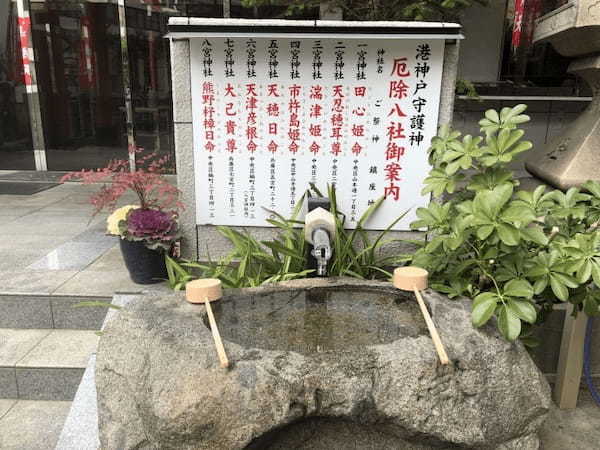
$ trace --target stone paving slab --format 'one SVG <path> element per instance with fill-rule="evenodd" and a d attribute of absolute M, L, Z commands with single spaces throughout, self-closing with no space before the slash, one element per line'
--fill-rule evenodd
<path fill-rule="evenodd" d="M 67 401 L 35 401 L 19 400 L 0 421 L 0 447 L 4 450 L 50 450 L 54 449 L 59 437 L 65 419 L 68 413 L 71 402 Z"/>
<path fill-rule="evenodd" d="M 99 330 L 106 314 L 106 307 L 75 307 L 76 304 L 86 301 L 109 301 L 110 297 L 101 297 L 26 295 L 0 295 L 0 328 L 37 329 L 76 329 Z"/>
<path fill-rule="evenodd" d="M 2 255 L 0 259 L 0 271 L 26 270 L 34 263 L 40 259 L 40 253 L 50 251 L 50 248 L 14 248 Z"/>
<path fill-rule="evenodd" d="M 32 270 L 45 270 L 49 271 L 62 270 L 82 270 L 93 262 L 103 253 L 113 246 L 115 242 L 77 242 L 71 241 L 63 244 L 52 250 L 44 256 L 28 266 L 27 269 Z"/>
<path fill-rule="evenodd" d="M 16 399 L 0 399 L 0 420 L 7 414 L 17 401 Z"/>
<path fill-rule="evenodd" d="M 42 225 L 38 222 L 33 222 L 28 219 L 28 216 L 24 216 L 14 221 L 0 226 L 0 235 L 5 236 L 14 236 L 14 239 L 18 239 L 19 234 L 36 234 L 44 236 L 48 236 L 59 235 L 64 233 L 68 233 L 73 237 L 82 232 L 88 227 L 87 220 L 83 218 L 78 223 L 69 223 L 67 224 L 60 221 L 48 221 Z"/>
<path fill-rule="evenodd" d="M 0 398 L 17 399 L 18 397 L 18 393 L 16 376 L 16 372 L 14 367 L 8 367 L 4 368 L 0 367 Z"/>
<path fill-rule="evenodd" d="M 66 230 L 63 230 L 63 232 L 59 234 L 45 236 L 35 233 L 29 234 L 21 233 L 17 238 L 5 239 L 0 240 L 0 252 L 7 256 L 15 250 L 37 250 L 40 258 L 42 256 L 50 250 L 68 241 L 72 238 L 72 234 Z"/>
<path fill-rule="evenodd" d="M 0 328 L 39 329 L 50 329 L 54 328 L 50 298 L 45 296 L 22 296 L 10 295 L 8 296 L 0 296 Z"/>
<path fill-rule="evenodd" d="M 84 372 L 84 368 L 16 368 L 15 371 L 18 390 L 18 398 L 30 400 L 49 400 L 70 401 L 74 398 Z"/>
<path fill-rule="evenodd" d="M 15 363 L 17 368 L 85 368 L 90 355 L 94 352 L 97 346 L 99 338 L 95 331 L 89 330 L 53 330 L 45 336 L 25 355 Z"/>
<path fill-rule="evenodd" d="M 52 271 L 51 273 L 47 271 L 22 270 L 18 270 L 0 271 L 0 293 L 7 293 L 16 294 L 20 293 L 31 294 L 51 294 L 60 286 L 78 273 L 78 271 Z"/>
<path fill-rule="evenodd" d="M 542 444 L 542 450 L 596 450 L 600 449 L 600 407 L 593 400 L 587 389 L 580 392 L 577 408 L 569 410 L 561 410 L 556 407 L 553 408 L 539 434 Z"/>
<path fill-rule="evenodd" d="M 44 338 L 50 334 L 52 330 L 34 330 L 0 329 L 0 367 L 13 367 L 37 346 Z"/>
<path fill-rule="evenodd" d="M 141 292 L 145 286 L 135 284 L 130 278 L 126 269 L 110 270 L 94 270 L 93 265 L 88 267 L 83 271 L 77 273 L 71 278 L 56 289 L 54 293 L 58 295 L 88 295 L 111 296 L 116 292 L 122 291 L 133 292 Z"/>
<path fill-rule="evenodd" d="M 102 324 L 107 311 L 107 307 L 75 307 L 75 305 L 81 302 L 96 301 L 109 302 L 111 298 L 105 297 L 62 297 L 52 296 L 50 299 L 52 309 L 54 325 L 54 329 L 70 329 L 93 330 L 99 330 Z"/>

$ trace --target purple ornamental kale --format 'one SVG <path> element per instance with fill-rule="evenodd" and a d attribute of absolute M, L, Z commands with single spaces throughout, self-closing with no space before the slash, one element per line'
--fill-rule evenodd
<path fill-rule="evenodd" d="M 172 216 L 162 211 L 151 209 L 134 209 L 129 214 L 127 218 L 127 231 L 132 236 L 150 239 L 161 239 L 166 237 L 172 230 L 176 223 Z"/>

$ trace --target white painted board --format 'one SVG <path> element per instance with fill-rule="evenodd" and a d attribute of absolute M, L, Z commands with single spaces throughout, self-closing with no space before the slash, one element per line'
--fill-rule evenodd
<path fill-rule="evenodd" d="M 324 192 L 328 183 L 335 184 L 340 210 L 346 214 L 346 226 L 353 229 L 368 206 L 382 196 L 387 197 L 380 209 L 366 224 L 367 229 L 384 229 L 400 214 L 410 211 L 393 229 L 404 230 L 414 220 L 416 207 L 427 205 L 429 197 L 420 193 L 430 168 L 427 159 L 427 148 L 437 129 L 444 42 L 440 39 L 346 39 L 343 35 L 326 35 L 321 38 L 232 38 L 216 37 L 191 39 L 191 71 L 197 223 L 203 225 L 268 226 L 269 209 L 288 217 L 311 182 Z"/>

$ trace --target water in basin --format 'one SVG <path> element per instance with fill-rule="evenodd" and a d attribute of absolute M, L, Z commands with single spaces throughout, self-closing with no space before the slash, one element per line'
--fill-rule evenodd
<path fill-rule="evenodd" d="M 395 293 L 358 289 L 324 289 L 294 290 L 259 295 L 231 296 L 211 304 L 222 338 L 249 348 L 253 347 L 270 350 L 287 350 L 307 354 L 389 343 L 403 337 L 425 334 L 427 330 L 415 299 L 402 292 Z M 208 328 L 208 322 L 205 316 L 205 324 Z"/>

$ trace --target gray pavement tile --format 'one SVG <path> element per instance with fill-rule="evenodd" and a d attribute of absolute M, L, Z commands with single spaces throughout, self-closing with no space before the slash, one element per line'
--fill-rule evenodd
<path fill-rule="evenodd" d="M 60 235 L 67 235 L 73 237 L 82 232 L 88 227 L 87 221 L 82 219 L 81 223 L 70 223 L 66 224 L 59 221 L 48 221 L 44 223 L 37 221 L 31 221 L 25 216 L 13 221 L 0 225 L 0 236 L 14 236 L 10 239 L 16 239 L 22 234 L 35 234 L 47 236 Z"/>
<path fill-rule="evenodd" d="M 52 308 L 52 315 L 54 322 L 54 328 L 59 329 L 75 329 L 100 330 L 108 308 L 104 307 L 93 307 L 89 306 L 81 307 L 73 307 L 78 303 L 86 301 L 98 301 L 110 303 L 111 297 L 62 297 L 53 296 L 50 301 Z"/>
<path fill-rule="evenodd" d="M 1 203 L 3 205 L 12 206 L 18 208 L 30 208 L 34 207 L 41 208 L 63 200 L 69 197 L 68 193 L 53 192 L 50 190 L 27 196 L 17 195 L 9 195 L 3 196 Z"/>
<path fill-rule="evenodd" d="M 77 271 L 36 271 L 23 269 L 23 270 L 0 271 L 0 293 L 9 294 L 18 294 L 22 293 L 33 294 L 49 294 L 54 292 L 58 287 L 77 274 Z"/>
<path fill-rule="evenodd" d="M 85 368 L 91 354 L 95 352 L 98 343 L 99 337 L 93 330 L 80 330 L 58 329 L 52 330 L 32 349 L 23 357 L 17 361 L 16 366 L 18 368 L 32 367 L 39 368 Z"/>
<path fill-rule="evenodd" d="M 37 401 L 19 400 L 11 409 L 7 415 L 0 421 L 0 447 L 4 450 L 53 450 L 59 438 L 64 423 L 69 411 L 71 403 L 70 401 Z"/>
<path fill-rule="evenodd" d="M 0 223 L 4 223 L 4 217 L 12 217 L 14 216 L 21 217 L 39 210 L 40 207 L 31 206 L 31 207 L 16 206 L 3 201 L 2 196 L 0 196 Z"/>
<path fill-rule="evenodd" d="M 14 367 L 8 368 L 0 368 L 0 398 L 14 399 L 18 398 L 18 393 L 16 377 L 16 370 Z"/>
<path fill-rule="evenodd" d="M 111 296 L 116 292 L 123 291 L 136 293 L 142 291 L 145 287 L 135 284 L 129 277 L 127 270 L 121 270 L 99 271 L 88 268 L 80 272 L 58 287 L 53 294 L 74 295 L 88 295 Z"/>
<path fill-rule="evenodd" d="M 84 368 L 66 368 L 62 369 L 52 368 L 15 368 L 17 381 L 19 398 L 30 400 L 55 400 L 72 401 L 74 397 L 84 372 Z"/>
<path fill-rule="evenodd" d="M 123 271 L 127 274 L 127 270 L 125 266 L 120 248 L 117 241 L 115 246 L 110 249 L 88 267 L 87 270 L 94 271 Z"/>
<path fill-rule="evenodd" d="M 29 265 L 26 269 L 35 270 L 46 270 L 50 271 L 61 270 L 82 270 L 94 261 L 115 243 L 111 241 L 83 242 L 67 242 L 52 250 L 48 254 Z"/>
<path fill-rule="evenodd" d="M 0 399 L 0 420 L 7 414 L 17 401 L 16 399 Z"/>
<path fill-rule="evenodd" d="M 9 367 L 15 366 L 16 363 L 22 359 L 38 345 L 44 338 L 50 334 L 51 330 L 23 330 L 8 328 L 0 329 L 0 366 Z"/>
<path fill-rule="evenodd" d="M 118 244 L 118 237 L 106 234 L 106 228 L 104 223 L 100 223 L 102 224 L 97 224 L 87 229 L 83 232 L 76 236 L 71 240 L 74 242 L 84 242 L 101 243 L 106 244 L 108 248 Z"/>
<path fill-rule="evenodd" d="M 73 234 L 66 234 L 64 232 L 54 235 L 40 235 L 36 233 L 30 234 L 21 233 L 17 234 L 12 234 L 10 239 L 0 239 L 0 250 L 5 254 L 8 254 L 3 251 L 23 250 L 21 251 L 34 251 L 38 253 L 40 257 L 44 255 L 50 250 L 59 246 L 71 238 Z"/>
<path fill-rule="evenodd" d="M 21 213 L 19 214 L 13 214 L 5 213 L 5 214 L 0 211 L 0 224 L 4 225 L 9 223 L 23 216 L 25 215 Z"/>
<path fill-rule="evenodd" d="M 26 329 L 30 328 L 37 329 L 50 329 L 54 327 L 50 297 L 28 296 L 0 296 L 0 328 L 15 328 Z"/>
<path fill-rule="evenodd" d="M 17 270 L 23 270 L 36 261 L 40 259 L 41 256 L 51 250 L 47 248 L 32 248 L 24 249 L 21 247 L 18 248 L 6 249 L 10 251 L 3 252 L 2 258 L 0 258 L 0 271 Z"/>

